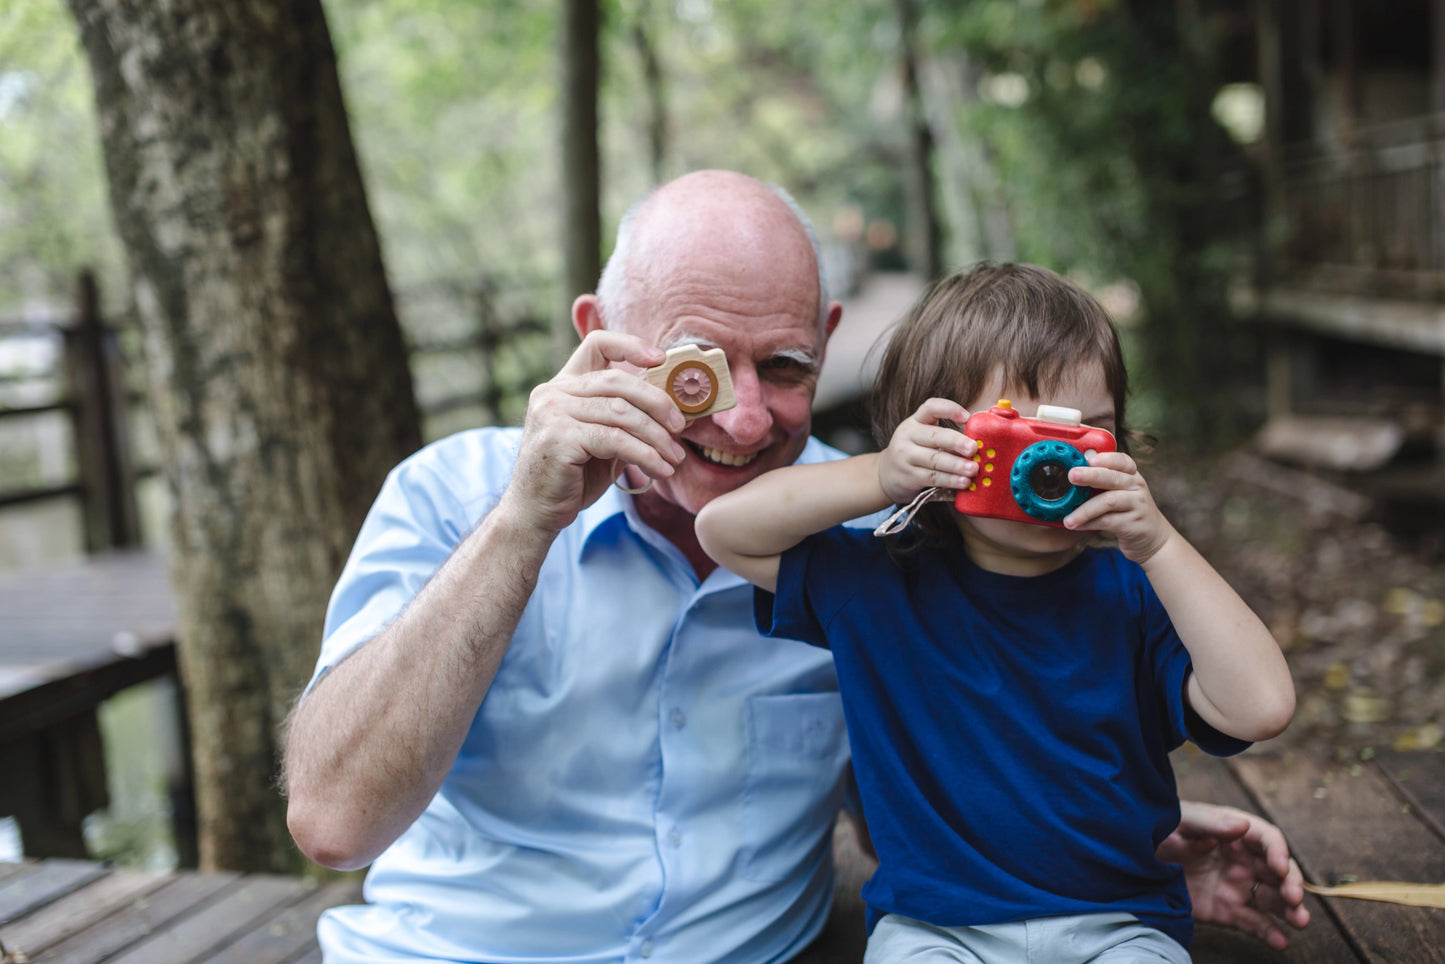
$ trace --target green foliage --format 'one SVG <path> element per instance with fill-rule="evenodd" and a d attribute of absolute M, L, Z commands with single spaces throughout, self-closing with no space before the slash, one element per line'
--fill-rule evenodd
<path fill-rule="evenodd" d="M 93 114 L 92 91 L 74 23 L 60 0 L 0 0 L 0 314 L 11 314 L 23 306 L 64 304 L 70 299 L 77 269 L 83 265 L 97 266 L 112 295 L 120 289 L 120 246 L 110 226 L 100 148 Z"/>
<path fill-rule="evenodd" d="M 1189 20 L 1178 5 L 1136 0 L 958 0 L 919 6 L 918 43 L 927 66 L 963 90 L 959 101 L 933 101 L 942 187 L 949 198 L 960 255 L 983 205 L 1006 212 L 1015 256 L 1105 281 L 1129 278 L 1143 292 L 1145 372 L 1208 353 L 1210 315 L 1221 310 L 1219 275 L 1229 259 L 1210 225 L 1213 185 L 1226 145 L 1207 109 L 1213 91 L 1208 24 Z M 902 224 L 907 136 L 899 77 L 900 41 L 895 0 L 805 0 L 779 5 L 766 0 L 608 0 L 603 5 L 601 118 L 604 224 L 608 234 L 626 204 L 652 185 L 652 103 L 659 96 L 667 112 L 662 177 L 701 167 L 737 168 L 790 187 L 826 233 L 844 205 Z M 432 279 L 533 285 L 532 312 L 556 310 L 547 288 L 559 271 L 557 8 L 515 0 L 325 0 L 353 129 L 392 280 L 399 290 Z M 111 291 L 120 287 L 120 260 L 108 221 L 87 76 L 72 23 L 60 0 L 0 0 L 0 306 L 25 298 L 64 301 L 75 266 L 94 262 Z M 964 186 L 960 152 L 983 150 L 993 174 Z M 651 88 L 642 54 L 644 45 L 659 65 L 660 88 Z"/>
<path fill-rule="evenodd" d="M 959 126 L 992 147 L 1020 258 L 1101 280 L 1130 279 L 1142 295 L 1142 381 L 1163 393 L 1171 427 L 1191 433 L 1206 428 L 1190 419 L 1228 361 L 1229 342 L 1216 334 L 1224 314 L 1224 285 L 1232 254 L 1218 227 L 1217 181 L 1230 160 L 1228 141 L 1208 110 L 1217 85 L 1210 60 L 1212 40 L 1207 21 L 1191 19 L 1179 5 L 1133 0 L 973 0 L 933 19 L 937 47 L 965 51 L 988 79 L 1009 78 L 1011 98 L 985 98 L 958 117 Z"/>

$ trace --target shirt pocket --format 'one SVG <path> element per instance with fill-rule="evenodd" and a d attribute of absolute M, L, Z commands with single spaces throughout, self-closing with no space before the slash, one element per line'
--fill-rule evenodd
<path fill-rule="evenodd" d="M 747 774 L 742 807 L 743 828 L 742 873 L 748 880 L 774 882 L 810 872 L 831 843 L 831 834 L 842 799 L 848 749 L 841 699 L 836 692 L 752 696 L 747 703 Z"/>

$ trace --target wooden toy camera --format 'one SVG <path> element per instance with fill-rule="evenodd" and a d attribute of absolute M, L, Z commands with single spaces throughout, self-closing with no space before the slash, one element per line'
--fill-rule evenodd
<path fill-rule="evenodd" d="M 646 380 L 667 392 L 688 420 L 710 415 L 736 407 L 736 400 L 724 351 L 719 348 L 704 350 L 694 345 L 685 345 L 668 350 L 664 363 L 643 372 Z"/>
<path fill-rule="evenodd" d="M 1117 450 L 1114 436 L 1105 430 L 1082 425 L 1079 410 L 1040 404 L 1036 417 L 1021 417 L 1008 400 L 1002 399 L 988 411 L 971 415 L 964 427 L 964 433 L 977 442 L 979 471 L 970 486 L 955 493 L 955 508 L 964 514 L 1061 527 L 1061 520 L 1088 499 L 1092 490 L 1068 482 L 1070 468 L 1087 465 L 1087 455 Z"/>

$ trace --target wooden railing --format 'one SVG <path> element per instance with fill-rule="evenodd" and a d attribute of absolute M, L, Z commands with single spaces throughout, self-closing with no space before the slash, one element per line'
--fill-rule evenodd
<path fill-rule="evenodd" d="M 135 371 L 138 361 L 121 349 L 123 325 L 102 317 L 93 276 L 81 271 L 74 308 L 21 319 L 0 319 L 0 343 L 30 341 L 56 355 L 56 365 L 0 374 L 0 427 L 63 413 L 69 423 L 73 469 L 67 478 L 20 480 L 0 478 L 0 521 L 9 512 L 49 500 L 77 500 L 83 513 L 82 542 L 86 552 L 137 545 L 141 540 L 135 483 L 159 471 L 156 465 L 136 463 L 131 414 L 145 405 L 143 393 L 128 385 L 127 370 Z M 437 282 L 397 292 L 397 303 L 408 337 L 410 359 L 427 437 L 434 437 L 462 424 L 500 424 L 519 420 L 530 387 L 548 376 L 549 325 L 531 306 L 539 302 L 537 286 Z"/>
<path fill-rule="evenodd" d="M 1280 276 L 1307 271 L 1315 285 L 1330 286 L 1357 293 L 1433 299 L 1445 296 L 1445 219 L 1440 213 L 1445 202 L 1445 115 L 1433 115 L 1350 131 L 1347 142 L 1332 147 L 1298 146 L 1287 152 L 1275 208 L 1283 222 L 1270 247 Z"/>

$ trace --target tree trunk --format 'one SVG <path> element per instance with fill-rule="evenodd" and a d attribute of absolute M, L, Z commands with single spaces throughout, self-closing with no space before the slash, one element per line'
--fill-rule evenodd
<path fill-rule="evenodd" d="M 419 445 L 418 421 L 405 352 L 349 133 L 332 47 L 319 0 L 256 0 L 219 4 L 203 0 L 69 0 L 92 70 L 113 209 L 127 254 L 135 305 L 142 323 L 151 399 L 173 506 L 172 564 L 177 593 L 179 652 L 192 720 L 202 867 L 282 871 L 299 866 L 274 784 L 280 724 L 315 663 L 325 602 L 363 516 L 390 466 Z"/>
<path fill-rule="evenodd" d="M 632 15 L 630 34 L 641 65 L 648 110 L 646 126 L 649 146 L 649 165 L 652 185 L 657 186 L 665 181 L 668 144 L 668 125 L 666 91 L 661 64 L 652 35 L 654 21 L 649 0 L 640 0 Z"/>
<path fill-rule="evenodd" d="M 926 280 L 931 281 L 943 275 L 943 234 L 933 173 L 934 155 L 934 138 L 928 119 L 921 90 L 916 42 L 916 16 L 912 0 L 895 0 L 895 9 L 898 20 L 902 61 L 904 108 L 910 136 L 910 181 L 916 225 L 918 265 Z"/>
<path fill-rule="evenodd" d="M 563 198 L 561 231 L 564 260 L 562 300 L 568 307 L 576 295 L 594 291 L 601 271 L 600 164 L 598 140 L 598 84 L 600 69 L 598 43 L 600 16 L 598 0 L 563 0 L 561 29 L 562 187 Z M 576 342 L 567 313 L 560 311 L 554 338 L 554 360 L 559 368 Z"/>

